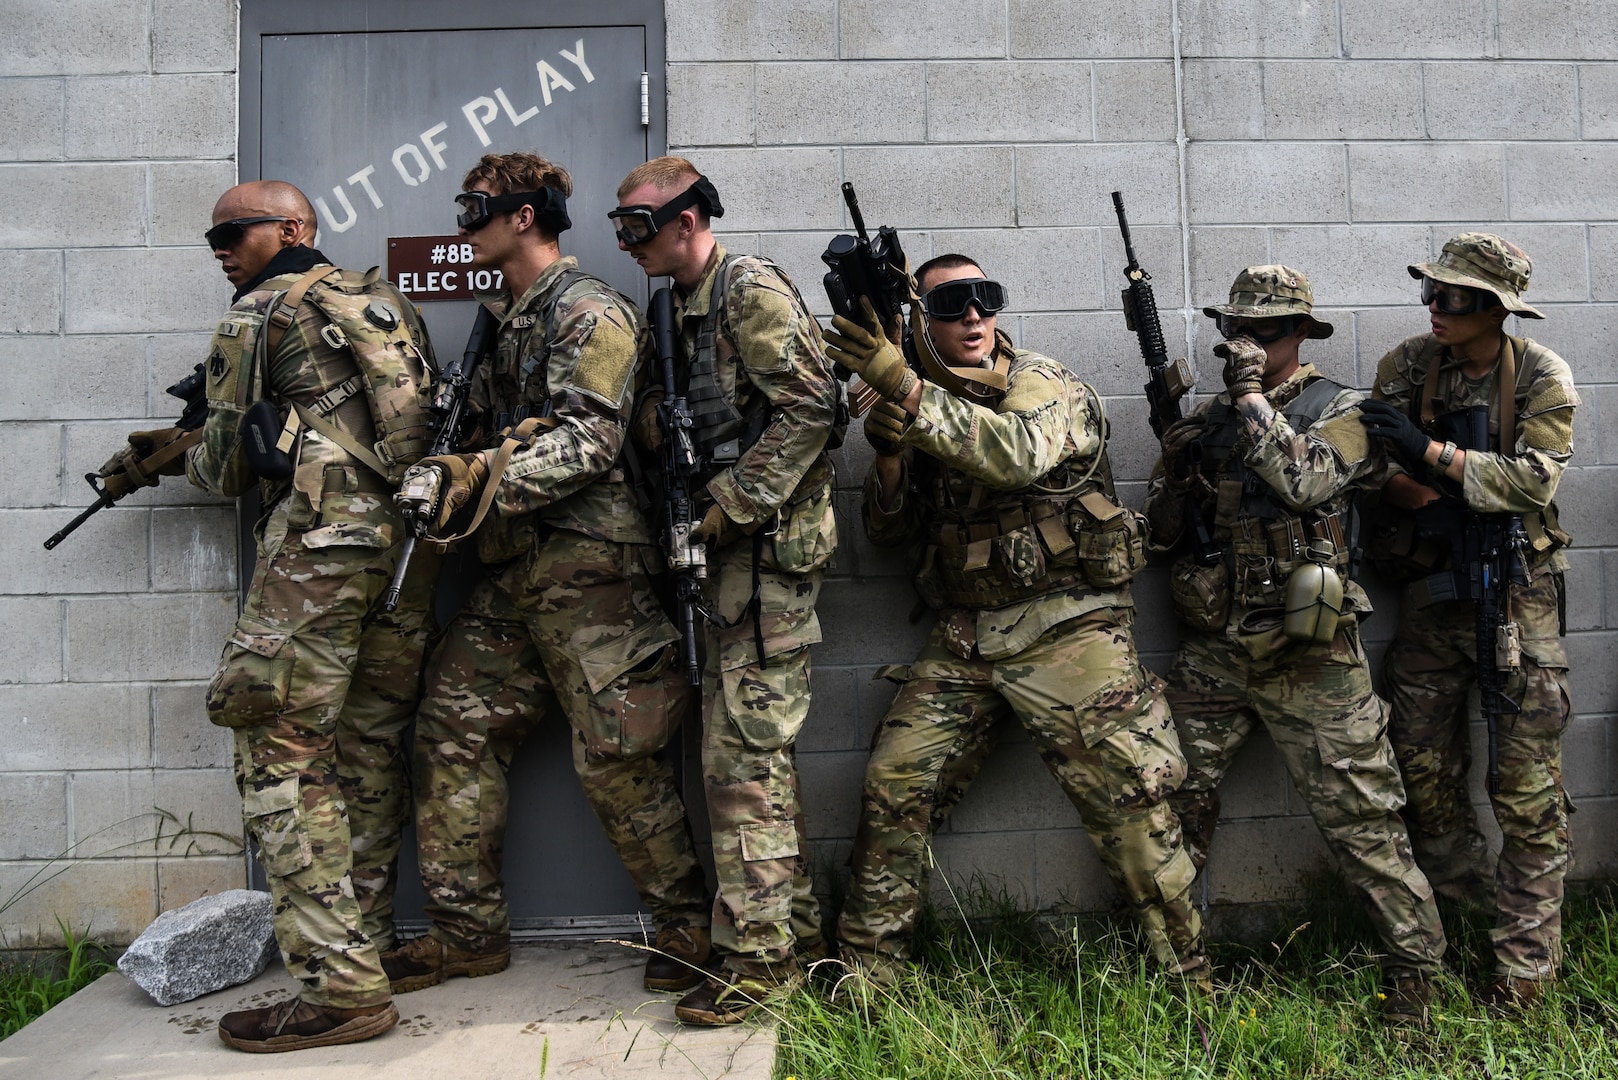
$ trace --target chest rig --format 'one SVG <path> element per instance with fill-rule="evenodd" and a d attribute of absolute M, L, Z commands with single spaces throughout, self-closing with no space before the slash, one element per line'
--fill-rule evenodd
<path fill-rule="evenodd" d="M 1202 512 L 1216 542 L 1223 547 L 1233 601 L 1246 608 L 1282 607 L 1287 577 L 1310 559 L 1311 545 L 1323 540 L 1330 544 L 1331 558 L 1323 561 L 1347 580 L 1350 570 L 1352 540 L 1351 508 L 1345 495 L 1325 508 L 1300 512 L 1289 507 L 1259 474 L 1248 468 L 1236 448 L 1240 434 L 1240 415 L 1233 404 L 1216 399 L 1207 411 L 1207 430 L 1201 439 L 1200 472 L 1217 493 L 1214 500 L 1202 502 Z M 1323 376 L 1311 379 L 1279 410 L 1296 432 L 1303 433 L 1313 426 L 1344 387 Z"/>
<path fill-rule="evenodd" d="M 720 325 L 725 297 L 734 263 L 743 256 L 727 255 L 716 271 L 711 291 L 709 307 L 698 329 L 694 348 L 682 374 L 685 381 L 684 392 L 691 410 L 693 423 L 692 437 L 700 468 L 697 480 L 704 485 L 722 470 L 735 462 L 762 434 L 770 419 L 770 405 L 761 393 L 754 392 L 741 402 L 742 387 L 737 387 L 737 402 L 728 401 L 719 380 L 720 356 Z"/>
<path fill-rule="evenodd" d="M 500 431 L 535 416 L 549 416 L 551 409 L 547 373 L 554 335 L 553 326 L 556 309 L 569 288 L 590 276 L 574 267 L 559 272 L 556 284 L 539 312 L 529 316 L 517 315 L 515 319 L 529 319 L 523 341 L 539 340 L 538 348 L 524 356 L 519 348 L 512 358 L 512 363 L 492 372 L 490 384 L 491 406 L 495 411 L 494 430 Z M 530 382 L 538 372 L 539 383 L 531 387 Z"/>
<path fill-rule="evenodd" d="M 917 484 L 931 507 L 928 539 L 916 577 L 918 592 L 930 606 L 990 610 L 1077 588 L 1116 589 L 1126 585 L 1144 564 L 1144 519 L 1116 501 L 1110 464 L 1104 447 L 1086 470 L 1070 457 L 1028 487 L 1015 491 L 998 491 L 929 457 L 919 456 Z"/>

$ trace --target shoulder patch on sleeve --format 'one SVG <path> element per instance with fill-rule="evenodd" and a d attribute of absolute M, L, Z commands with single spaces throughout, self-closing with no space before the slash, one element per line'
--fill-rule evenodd
<path fill-rule="evenodd" d="M 1315 425 L 1311 433 L 1321 438 L 1335 449 L 1346 463 L 1351 464 L 1362 460 L 1369 455 L 1369 443 L 1366 431 L 1357 409 Z"/>
<path fill-rule="evenodd" d="M 615 409 L 621 405 L 632 375 L 637 356 L 636 339 L 629 331 L 611 318 L 597 317 L 579 349 L 576 362 L 568 381 L 570 387 Z"/>
<path fill-rule="evenodd" d="M 762 373 L 785 371 L 791 367 L 796 353 L 796 340 L 802 315 L 791 295 L 767 276 L 757 275 L 742 283 L 732 285 L 732 293 L 740 293 L 736 320 L 730 328 L 744 367 Z"/>
<path fill-rule="evenodd" d="M 1014 375 L 998 410 L 1001 414 L 1031 412 L 1047 406 L 1062 396 L 1064 387 L 1060 374 L 1041 365 L 1030 365 Z"/>

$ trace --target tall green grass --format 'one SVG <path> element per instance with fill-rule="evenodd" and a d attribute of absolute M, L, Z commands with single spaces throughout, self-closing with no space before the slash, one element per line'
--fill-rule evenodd
<path fill-rule="evenodd" d="M 31 963 L 17 962 L 0 965 L 0 1040 L 7 1038 L 57 1004 L 114 968 L 101 947 L 62 926 L 65 947 Z"/>
<path fill-rule="evenodd" d="M 1058 928 L 1002 904 L 987 921 L 926 919 L 917 940 L 922 961 L 895 989 L 874 993 L 867 1008 L 827 1003 L 825 976 L 774 1008 L 779 1018 L 776 1078 L 803 1080 L 979 1080 L 983 1078 L 1241 1078 L 1484 1078 L 1618 1078 L 1618 900 L 1609 888 L 1570 897 L 1565 922 L 1567 960 L 1561 981 L 1547 1000 L 1520 1018 L 1490 1021 L 1473 997 L 1489 976 L 1488 917 L 1455 907 L 1443 910 L 1451 945 L 1428 1031 L 1391 1032 L 1376 1018 L 1380 977 L 1373 953 L 1377 941 L 1360 911 L 1348 906 L 1339 887 L 1278 924 L 1271 941 L 1257 946 L 1215 945 L 1219 992 L 1212 1002 L 1198 998 L 1153 970 L 1129 932 L 1093 919 L 1071 919 Z"/>

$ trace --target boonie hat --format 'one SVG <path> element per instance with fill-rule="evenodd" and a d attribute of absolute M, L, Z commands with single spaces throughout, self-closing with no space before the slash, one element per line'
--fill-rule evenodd
<path fill-rule="evenodd" d="M 1308 337 L 1319 339 L 1330 337 L 1335 330 L 1332 325 L 1312 315 L 1313 293 L 1307 277 L 1299 271 L 1283 265 L 1263 265 L 1246 268 L 1238 274 L 1231 288 L 1228 304 L 1205 307 L 1201 310 L 1209 317 L 1217 319 L 1221 315 L 1258 319 L 1297 315 L 1307 318 L 1311 324 Z"/>
<path fill-rule="evenodd" d="M 1447 241 L 1436 262 L 1410 265 L 1407 269 L 1413 279 L 1427 277 L 1443 283 L 1484 290 L 1495 295 L 1506 309 L 1525 317 L 1543 319 L 1544 314 L 1523 301 L 1520 295 L 1527 290 L 1532 268 L 1531 260 L 1521 248 L 1495 235 L 1483 233 L 1463 233 Z"/>

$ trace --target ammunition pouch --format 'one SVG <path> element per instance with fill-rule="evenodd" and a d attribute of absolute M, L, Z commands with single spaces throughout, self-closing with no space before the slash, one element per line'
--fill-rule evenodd
<path fill-rule="evenodd" d="M 1224 559 L 1206 566 L 1189 557 L 1181 557 L 1172 567 L 1170 575 L 1171 600 L 1177 616 L 1186 627 L 1208 631 L 1223 630 L 1229 617 L 1231 594 L 1228 569 Z"/>
<path fill-rule="evenodd" d="M 1078 559 L 1087 581 L 1098 589 L 1116 589 L 1128 584 L 1146 565 L 1146 540 L 1148 525 L 1144 515 L 1120 504 L 1100 491 L 1091 491 L 1078 496 L 1067 507 L 1067 527 L 1076 545 Z"/>

